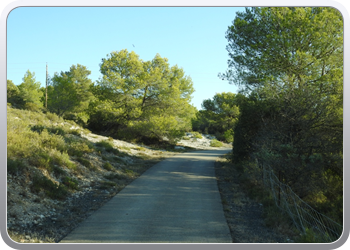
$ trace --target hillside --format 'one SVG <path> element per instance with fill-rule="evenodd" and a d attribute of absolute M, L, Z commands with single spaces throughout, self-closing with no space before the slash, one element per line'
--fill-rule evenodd
<path fill-rule="evenodd" d="M 205 135 L 201 138 L 196 138 L 190 133 L 175 145 L 168 145 L 166 149 L 145 146 L 118 140 L 94 134 L 71 121 L 66 121 L 54 114 L 15 109 L 7 107 L 7 147 L 8 163 L 7 186 L 7 226 L 10 237 L 16 242 L 57 242 L 83 220 L 151 166 L 165 158 L 180 152 L 190 150 L 210 148 L 210 140 Z"/>

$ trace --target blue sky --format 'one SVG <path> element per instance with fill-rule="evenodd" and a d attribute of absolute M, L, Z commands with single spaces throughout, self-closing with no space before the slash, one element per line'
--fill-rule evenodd
<path fill-rule="evenodd" d="M 202 101 L 222 92 L 237 92 L 237 87 L 217 78 L 218 72 L 224 72 L 227 68 L 228 55 L 226 49 L 227 42 L 225 35 L 227 29 L 234 19 L 236 11 L 243 11 L 245 8 L 224 7 L 93 7 L 20 7 L 10 12 L 7 22 L 7 78 L 13 81 L 16 85 L 20 84 L 25 73 L 28 69 L 35 74 L 36 78 L 44 87 L 47 61 L 50 77 L 56 72 L 68 71 L 71 65 L 78 63 L 87 67 L 91 72 L 90 79 L 96 81 L 100 77 L 99 66 L 101 59 L 111 52 L 126 49 L 139 55 L 141 60 L 151 60 L 158 53 L 163 57 L 168 58 L 170 65 L 177 65 L 183 68 L 186 74 L 192 78 L 195 91 L 193 95 L 192 104 L 200 110 Z"/>

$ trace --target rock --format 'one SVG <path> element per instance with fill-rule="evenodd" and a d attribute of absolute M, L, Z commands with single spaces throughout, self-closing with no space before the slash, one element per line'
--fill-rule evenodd
<path fill-rule="evenodd" d="M 25 238 L 26 240 L 30 240 L 32 238 L 28 235 L 26 235 Z"/>

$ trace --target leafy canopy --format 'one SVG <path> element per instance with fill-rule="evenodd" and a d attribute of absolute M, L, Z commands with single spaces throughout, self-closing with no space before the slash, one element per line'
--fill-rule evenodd
<path fill-rule="evenodd" d="M 194 107 L 189 104 L 191 96 L 194 91 L 191 78 L 185 75 L 184 71 L 176 65 L 170 66 L 167 59 L 162 57 L 158 54 L 150 61 L 142 61 L 134 51 L 121 50 L 110 53 L 107 58 L 103 58 L 100 65 L 100 69 L 102 76 L 94 88 L 94 92 L 98 100 L 91 104 L 90 125 L 95 129 L 114 129 L 117 136 L 124 137 L 129 134 L 149 137 L 160 138 L 164 137 L 173 138 L 183 131 L 189 129 L 191 117 L 194 115 Z"/>
<path fill-rule="evenodd" d="M 85 66 L 79 64 L 71 66 L 69 71 L 59 73 L 55 73 L 51 80 L 52 84 L 48 90 L 48 109 L 51 111 L 56 113 L 61 116 L 66 113 L 71 112 L 82 112 L 87 110 L 89 104 L 93 97 L 92 93 L 90 89 L 92 85 L 92 81 L 87 77 L 92 73 Z"/>

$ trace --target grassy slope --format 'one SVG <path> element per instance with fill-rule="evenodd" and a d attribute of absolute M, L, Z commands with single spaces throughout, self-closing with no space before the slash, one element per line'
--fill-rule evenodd
<path fill-rule="evenodd" d="M 130 153 L 131 148 L 123 147 L 117 148 L 113 143 L 112 138 L 93 143 L 81 135 L 90 133 L 90 131 L 81 128 L 71 121 L 66 121 L 54 114 L 14 109 L 8 106 L 7 111 L 7 199 L 9 235 L 17 242 L 28 242 L 25 238 L 28 232 L 18 232 L 18 224 L 32 223 L 40 220 L 39 215 L 46 214 L 59 204 L 75 193 L 84 189 L 88 189 L 92 186 L 109 191 L 114 195 L 153 164 L 162 159 L 167 154 L 156 150 L 152 155 L 144 153 L 146 148 L 135 146 L 134 150 L 139 151 L 136 155 Z M 46 243 L 54 240 L 39 238 Z"/>

